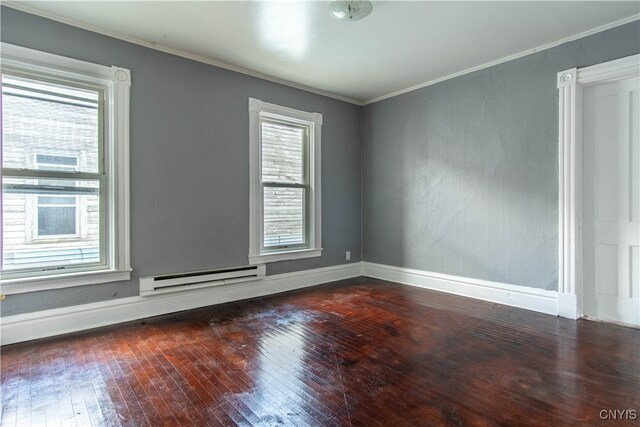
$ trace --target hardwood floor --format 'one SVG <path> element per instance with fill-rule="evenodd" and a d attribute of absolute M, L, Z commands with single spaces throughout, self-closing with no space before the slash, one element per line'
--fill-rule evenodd
<path fill-rule="evenodd" d="M 640 414 L 640 330 L 586 321 L 577 322 L 484 302 L 366 278 L 359 278 L 274 296 L 211 307 L 59 337 L 3 347 L 1 363 L 2 425 L 154 426 L 211 425 L 379 426 L 400 425 L 639 425 Z M 600 420 L 602 410 L 632 410 L 602 414 L 626 420 Z"/>

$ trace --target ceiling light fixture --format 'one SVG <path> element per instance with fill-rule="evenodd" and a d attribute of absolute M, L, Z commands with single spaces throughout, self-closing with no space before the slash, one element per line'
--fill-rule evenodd
<path fill-rule="evenodd" d="M 373 6 L 371 2 L 366 0 L 346 1 L 334 0 L 329 7 L 330 14 L 336 19 L 349 22 L 361 20 L 370 14 L 373 10 Z"/>

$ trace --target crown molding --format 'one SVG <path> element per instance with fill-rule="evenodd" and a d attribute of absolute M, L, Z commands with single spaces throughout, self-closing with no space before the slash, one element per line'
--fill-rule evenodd
<path fill-rule="evenodd" d="M 419 84 L 368 100 L 360 101 L 329 92 L 321 90 L 243 68 L 184 51 L 168 47 L 91 25 L 50 13 L 44 12 L 15 1 L 3 1 L 1 5 L 20 11 L 42 17 L 110 37 L 170 54 L 254 77 L 293 88 L 323 96 L 360 106 L 364 106 L 410 92 L 470 73 L 497 65 L 570 42 L 632 22 L 640 19 L 640 13 L 574 35 L 492 61 Z"/>
<path fill-rule="evenodd" d="M 555 47 L 565 43 L 573 41 L 601 32 L 629 23 L 633 22 L 640 19 L 640 14 L 636 14 L 629 17 L 618 20 L 577 34 L 546 44 L 508 56 L 457 72 L 426 82 L 403 89 L 365 101 L 361 104 L 367 105 L 410 92 L 429 86 L 457 77 L 487 68 L 526 56 L 535 53 Z"/>
<path fill-rule="evenodd" d="M 82 29 L 141 46 L 209 65 L 243 74 L 282 85 L 349 103 L 360 106 L 364 104 L 360 101 L 329 92 L 257 72 L 252 70 L 218 61 L 205 57 L 140 39 L 71 19 L 47 12 L 42 11 L 14 1 L 3 1 L 2 5 L 19 11 L 38 16 L 58 22 Z"/>

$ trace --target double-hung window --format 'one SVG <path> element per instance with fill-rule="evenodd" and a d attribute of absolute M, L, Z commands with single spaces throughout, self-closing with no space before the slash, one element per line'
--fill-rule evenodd
<path fill-rule="evenodd" d="M 252 264 L 319 256 L 321 252 L 320 204 L 320 142 L 322 115 L 318 113 L 310 113 L 270 104 L 254 99 L 249 99 L 250 127 L 250 247 L 249 260 Z"/>
<path fill-rule="evenodd" d="M 126 69 L 102 66 L 3 43 L 1 71 L 2 99 L 2 292 L 7 294 L 130 279 L 128 197 L 128 142 L 130 73 Z"/>

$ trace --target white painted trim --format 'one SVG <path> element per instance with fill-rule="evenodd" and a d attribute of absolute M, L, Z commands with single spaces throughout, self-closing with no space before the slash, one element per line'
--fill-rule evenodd
<path fill-rule="evenodd" d="M 321 232 L 321 138 L 322 114 L 303 111 L 268 103 L 254 98 L 249 98 L 249 108 L 250 198 L 249 250 L 248 259 L 250 264 L 255 264 L 297 259 L 321 256 L 322 251 Z M 309 131 L 309 155 L 310 159 L 309 182 L 309 246 L 302 249 L 271 252 L 263 251 L 263 206 L 261 158 L 262 144 L 261 118 L 285 120 L 305 126 Z"/>
<path fill-rule="evenodd" d="M 361 272 L 360 262 L 342 265 L 268 276 L 260 280 L 195 290 L 146 297 L 136 296 L 107 301 L 4 317 L 0 319 L 1 344 L 5 345 L 120 323 L 180 311 L 294 290 L 329 282 L 360 276 Z"/>
<path fill-rule="evenodd" d="M 558 315 L 557 292 L 547 290 L 456 276 L 366 262 L 363 262 L 362 275 L 375 278 L 462 296 L 506 305 L 521 308 L 552 315 Z"/>
<path fill-rule="evenodd" d="M 424 271 L 365 262 L 357 262 L 342 265 L 268 276 L 258 280 L 198 289 L 187 289 L 174 293 L 149 296 L 138 296 L 9 316 L 0 318 L 0 343 L 4 345 L 95 328 L 164 314 L 284 292 L 355 277 L 365 276 L 452 294 L 574 319 L 576 315 L 572 311 L 575 307 L 574 295 L 563 295 L 553 291 Z"/>
<path fill-rule="evenodd" d="M 527 50 L 476 66 L 416 85 L 368 100 L 362 102 L 362 105 L 367 105 L 410 92 L 429 86 L 457 77 L 474 72 L 510 61 L 558 46 L 565 43 L 573 41 L 635 21 L 640 19 L 640 15 L 636 14 L 580 33 Z"/>
<path fill-rule="evenodd" d="M 584 86 L 620 80 L 640 74 L 640 54 L 578 69 L 574 68 L 557 73 L 557 81 L 559 96 L 559 250 L 558 254 L 559 264 L 558 303 L 560 315 L 571 318 L 578 318 L 582 316 L 582 202 L 582 93 Z"/>
<path fill-rule="evenodd" d="M 247 75 L 275 83 L 345 102 L 357 105 L 362 107 L 362 102 L 353 99 L 282 79 L 244 68 L 232 65 L 181 50 L 168 47 L 155 43 L 129 36 L 116 32 L 50 13 L 38 10 L 22 3 L 11 1 L 4 1 L 1 5 L 17 10 L 45 18 L 82 29 L 117 39 L 148 48 L 209 65 Z"/>
<path fill-rule="evenodd" d="M 111 215 L 110 224 L 114 231 L 112 235 L 111 254 L 114 267 L 119 270 L 131 270 L 130 257 L 130 97 L 131 75 L 129 70 L 113 66 L 112 70 L 114 78 L 109 100 L 112 120 L 110 121 L 112 136 L 106 151 L 111 158 L 106 164 L 110 169 L 108 175 L 108 183 L 111 187 L 110 195 L 112 199 L 109 211 Z"/>
<path fill-rule="evenodd" d="M 578 311 L 578 306 L 577 295 L 573 294 L 569 294 L 563 293 L 558 292 L 558 316 L 567 318 L 572 319 L 577 319 L 581 317 Z"/>
<path fill-rule="evenodd" d="M 634 55 L 583 68 L 577 69 L 577 84 L 585 85 L 595 83 L 599 84 L 626 79 L 637 76 L 640 72 L 640 55 Z"/>
<path fill-rule="evenodd" d="M 70 84 L 87 85 L 103 91 L 104 123 L 103 131 L 104 163 L 105 170 L 97 174 L 91 174 L 91 178 L 100 180 L 104 190 L 100 196 L 101 212 L 104 221 L 101 225 L 102 240 L 105 246 L 103 254 L 105 263 L 97 266 L 71 266 L 66 270 L 53 271 L 45 277 L 41 271 L 7 272 L 3 275 L 2 290 L 5 294 L 19 293 L 100 283 L 129 279 L 131 270 L 130 261 L 130 237 L 129 152 L 129 118 L 131 75 L 130 70 L 114 66 L 105 66 L 10 44 L 0 42 L 1 66 L 3 72 L 12 72 L 40 78 L 66 82 Z"/>
<path fill-rule="evenodd" d="M 38 16 L 96 33 L 177 56 L 225 69 L 280 84 L 301 90 L 361 106 L 370 104 L 439 83 L 457 77 L 487 68 L 525 56 L 561 45 L 561 44 L 579 39 L 629 23 L 640 19 L 640 15 L 636 14 L 568 37 L 492 61 L 416 85 L 368 100 L 362 101 L 357 100 L 271 76 L 247 69 L 217 61 L 181 50 L 171 48 L 126 35 L 47 12 L 41 11 L 21 3 L 13 1 L 6 1 L 1 5 L 17 10 Z"/>
<path fill-rule="evenodd" d="M 576 298 L 564 297 L 568 295 L 576 295 L 576 285 L 578 281 L 576 276 L 579 271 L 576 267 L 576 242 L 580 235 L 576 221 L 575 213 L 577 198 L 575 178 L 576 156 L 576 99 L 578 95 L 576 89 L 577 69 L 573 68 L 559 73 L 557 81 L 559 93 L 559 161 L 558 165 L 559 173 L 559 250 L 558 293 L 566 295 L 558 300 L 563 302 L 563 311 L 576 314 L 576 319 L 580 311 L 578 307 L 566 307 L 573 302 L 578 302 Z"/>
<path fill-rule="evenodd" d="M 289 119 L 293 119 L 305 123 L 313 123 L 318 125 L 322 125 L 322 114 L 318 113 L 307 112 L 266 102 L 253 98 L 249 98 L 249 112 L 282 117 Z"/>
<path fill-rule="evenodd" d="M 123 271 L 100 270 L 94 271 L 84 271 L 53 276 L 27 277 L 17 279 L 3 280 L 1 286 L 3 294 L 9 295 L 33 292 L 52 289 L 58 289 L 79 286 L 130 280 L 130 275 L 131 269 Z"/>
<path fill-rule="evenodd" d="M 111 67 L 54 54 L 49 53 L 1 42 L 0 47 L 0 52 L 2 56 L 2 68 L 5 68 L 30 74 L 42 75 L 91 85 L 118 82 L 130 85 L 130 71 L 123 68 Z M 116 78 L 117 70 L 123 70 L 117 75 L 121 78 Z"/>
<path fill-rule="evenodd" d="M 268 263 L 289 260 L 303 259 L 307 258 L 318 257 L 322 255 L 322 248 L 317 249 L 309 249 L 294 251 L 274 253 L 275 254 L 267 254 L 255 256 L 249 256 L 249 263 L 251 264 Z"/>

